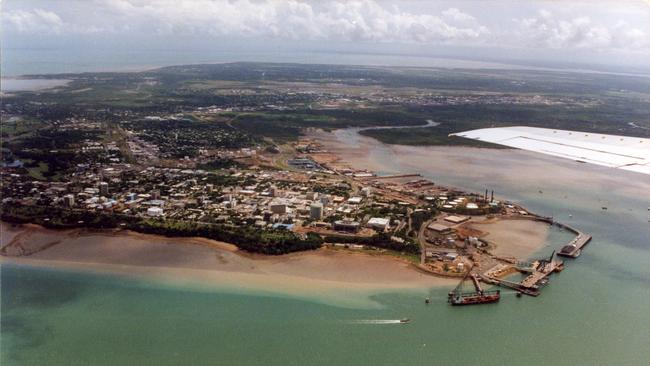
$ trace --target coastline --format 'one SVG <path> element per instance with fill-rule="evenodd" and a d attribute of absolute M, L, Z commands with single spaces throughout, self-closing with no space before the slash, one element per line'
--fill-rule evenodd
<path fill-rule="evenodd" d="M 367 300 L 372 294 L 397 290 L 408 290 L 424 292 L 429 288 L 441 286 L 453 287 L 457 282 L 457 278 L 433 275 L 424 272 L 414 264 L 393 256 L 324 247 L 317 250 L 274 256 L 244 252 L 232 244 L 199 237 L 170 237 L 146 234 L 125 230 L 104 230 L 82 229 L 53 230 L 30 224 L 16 226 L 3 222 L 0 246 L 4 250 L 0 263 L 89 271 L 147 278 L 186 286 L 215 287 L 228 290 L 262 292 L 323 299 L 341 297 L 334 294 L 364 294 Z M 524 220 L 516 223 L 515 235 L 502 223 L 475 223 L 487 239 L 498 243 L 496 254 L 506 254 L 527 259 L 544 246 L 549 230 L 538 222 Z M 342 162 L 347 150 L 330 133 L 326 138 L 322 130 L 314 133 L 335 158 L 334 164 Z M 356 150 L 368 151 L 367 138 L 358 135 Z M 348 162 L 351 166 L 358 166 L 361 156 Z M 381 166 L 375 167 L 369 158 L 370 169 L 381 171 Z"/>
<path fill-rule="evenodd" d="M 57 78 L 59 79 L 47 78 L 37 78 L 26 76 L 7 77 L 3 76 L 2 79 L 2 88 L 1 92 L 3 95 L 18 92 L 36 92 L 66 86 L 73 80 Z"/>
<path fill-rule="evenodd" d="M 302 252 L 279 256 L 268 256 L 241 252 L 232 245 L 201 238 L 173 238 L 128 232 L 100 232 L 81 229 L 57 231 L 30 225 L 15 227 L 2 222 L 2 245 L 27 241 L 46 244 L 54 240 L 58 243 L 29 256 L 0 256 L 0 264 L 11 264 L 121 275 L 132 278 L 159 281 L 163 283 L 193 288 L 212 289 L 260 294 L 264 293 L 311 299 L 343 306 L 378 306 L 369 298 L 373 295 L 393 291 L 414 291 L 425 295 L 431 287 L 452 286 L 456 281 L 423 274 L 405 262 L 388 257 L 348 251 L 343 252 L 326 248 L 308 252 Z"/>

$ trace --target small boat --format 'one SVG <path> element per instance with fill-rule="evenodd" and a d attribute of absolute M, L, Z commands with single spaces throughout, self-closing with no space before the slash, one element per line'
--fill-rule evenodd
<path fill-rule="evenodd" d="M 403 318 L 405 319 L 401 319 L 400 322 L 401 323 L 406 324 L 404 323 L 409 323 L 410 321 L 410 319 L 408 318 Z"/>
<path fill-rule="evenodd" d="M 425 301 L 426 304 L 429 304 L 430 303 L 430 299 L 428 298 L 426 298 Z"/>

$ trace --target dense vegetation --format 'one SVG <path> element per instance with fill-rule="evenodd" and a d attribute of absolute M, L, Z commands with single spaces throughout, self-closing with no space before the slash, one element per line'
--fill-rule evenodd
<path fill-rule="evenodd" d="M 365 245 L 377 248 L 387 249 L 405 253 L 416 254 L 420 254 L 420 246 L 412 240 L 404 239 L 403 243 L 391 239 L 391 234 L 385 233 L 380 233 L 369 237 L 354 236 L 334 235 L 329 235 L 324 237 L 324 241 L 330 243 L 341 243 Z"/>
<path fill-rule="evenodd" d="M 236 168 L 242 168 L 246 166 L 234 160 L 230 159 L 222 158 L 224 159 L 216 159 L 203 163 L 197 164 L 197 169 L 208 170 L 208 171 L 213 170 L 218 170 Z"/>
<path fill-rule="evenodd" d="M 98 213 L 82 210 L 69 210 L 44 206 L 29 206 L 4 204 L 0 216 L 3 221 L 13 223 L 36 223 L 49 228 L 58 229 L 81 227 L 87 227 L 101 229 L 122 228 L 144 233 L 178 237 L 203 237 L 233 244 L 242 250 L 270 255 L 278 255 L 292 252 L 317 249 L 322 245 L 322 240 L 319 235 L 311 234 L 301 237 L 291 232 L 282 229 L 272 230 L 261 230 L 257 228 L 241 227 L 231 227 L 223 225 L 206 224 L 184 221 L 144 219 L 132 216 Z"/>
<path fill-rule="evenodd" d="M 487 127 L 501 127 L 522 125 L 536 127 L 564 129 L 610 134 L 650 137 L 650 129 L 638 128 L 629 122 L 642 121 L 638 124 L 649 123 L 650 103 L 616 97 L 615 98 L 603 98 L 603 103 L 591 106 L 562 106 L 492 104 L 437 106 L 423 106 L 410 109 L 412 114 L 425 116 L 441 123 L 439 126 L 414 129 L 375 129 L 360 131 L 362 135 L 372 137 L 387 143 L 410 145 L 461 145 L 495 147 L 495 145 L 448 136 L 451 133 Z"/>
<path fill-rule="evenodd" d="M 470 140 L 446 137 L 450 133 L 482 127 L 524 125 L 650 137 L 650 83 L 645 79 L 632 76 L 524 70 L 471 70 L 449 69 L 253 63 L 234 63 L 211 65 L 174 66 L 144 72 L 124 73 L 93 73 L 33 76 L 43 78 L 66 78 L 73 81 L 55 92 L 25 92 L 2 98 L 2 113 L 25 116 L 30 120 L 54 121 L 72 117 L 102 120 L 109 124 L 126 121 L 134 127 L 155 129 L 148 138 L 161 143 L 177 139 L 178 156 L 195 152 L 189 142 L 203 135 L 206 147 L 248 143 L 247 136 L 271 138 L 281 141 L 295 139 L 304 128 L 315 127 L 329 129 L 357 126 L 423 125 L 428 119 L 440 122 L 440 126 L 420 129 L 368 130 L 361 133 L 388 143 L 427 145 L 448 144 L 477 145 Z M 219 107 L 231 120 L 228 125 L 195 124 L 187 126 L 180 122 L 167 125 L 152 121 L 136 122 L 142 116 L 192 112 L 200 107 Z M 318 104 L 341 100 L 350 101 L 322 108 Z M 432 103 L 441 98 L 457 98 L 454 103 Z M 530 102 L 512 102 L 519 98 L 533 98 Z M 535 102 L 533 96 L 541 98 L 542 102 Z M 10 133 L 23 133 L 14 128 Z"/>

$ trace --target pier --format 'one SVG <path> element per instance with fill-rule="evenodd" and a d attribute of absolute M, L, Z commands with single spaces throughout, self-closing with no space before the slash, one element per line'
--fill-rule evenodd
<path fill-rule="evenodd" d="M 567 224 L 556 221 L 551 217 L 536 216 L 534 219 L 540 221 L 546 222 L 550 224 L 574 233 L 576 237 L 564 246 L 561 249 L 557 254 L 559 256 L 574 258 L 577 258 L 581 253 L 583 247 L 591 241 L 592 237 L 591 235 L 584 233 L 577 229 Z"/>
<path fill-rule="evenodd" d="M 498 264 L 486 271 L 480 274 L 481 280 L 487 283 L 491 283 L 503 287 L 509 288 L 530 296 L 538 296 L 540 293 L 540 288 L 546 284 L 548 280 L 547 277 L 552 273 L 561 271 L 564 267 L 564 262 L 554 259 L 555 250 L 548 259 L 542 259 L 529 263 L 519 263 L 515 265 L 508 265 Z M 529 274 L 520 282 L 515 282 L 507 280 L 501 278 L 503 273 L 508 273 L 508 271 L 516 271 Z"/>
<path fill-rule="evenodd" d="M 562 248 L 558 254 L 560 256 L 576 258 L 580 255 L 584 246 L 592 240 L 592 236 L 584 233 L 568 225 L 556 222 L 555 225 L 570 231 L 576 234 L 576 237 L 570 242 Z"/>

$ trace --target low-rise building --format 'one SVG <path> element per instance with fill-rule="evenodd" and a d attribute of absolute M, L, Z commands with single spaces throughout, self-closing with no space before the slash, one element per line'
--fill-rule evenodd
<path fill-rule="evenodd" d="M 359 230 L 360 226 L 360 223 L 355 221 L 349 220 L 339 220 L 334 222 L 334 230 L 351 232 L 355 232 Z"/>
<path fill-rule="evenodd" d="M 444 220 L 452 223 L 457 224 L 467 221 L 471 217 L 465 216 L 461 216 L 451 215 L 446 217 L 445 216 Z"/>
<path fill-rule="evenodd" d="M 386 231 L 388 228 L 390 223 L 390 219 L 386 218 L 382 218 L 374 217 L 367 222 L 367 226 L 378 231 Z"/>
<path fill-rule="evenodd" d="M 163 215 L 163 209 L 159 207 L 155 206 L 151 207 L 149 207 L 146 212 L 148 216 L 153 217 L 159 217 Z"/>

